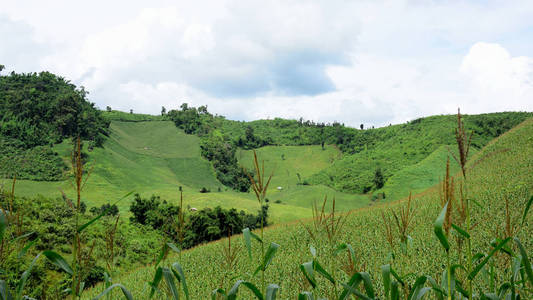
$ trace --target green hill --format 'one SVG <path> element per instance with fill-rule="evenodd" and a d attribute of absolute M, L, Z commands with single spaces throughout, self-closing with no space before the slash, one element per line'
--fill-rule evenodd
<path fill-rule="evenodd" d="M 89 152 L 89 162 L 86 168 L 89 172 L 89 177 L 82 195 L 83 199 L 89 207 L 108 203 L 133 190 L 144 196 L 159 195 L 164 199 L 176 203 L 178 199 L 178 187 L 183 186 L 185 193 L 185 205 L 198 208 L 220 206 L 227 208 L 237 208 L 252 212 L 256 211 L 256 201 L 251 194 L 231 191 L 216 180 L 213 168 L 209 162 L 200 156 L 199 137 L 192 135 L 188 135 L 176 128 L 171 121 L 132 122 L 112 121 L 109 129 L 110 135 L 101 148 L 95 148 Z M 32 196 L 38 194 L 50 197 L 60 197 L 61 190 L 71 197 L 75 195 L 71 179 L 56 182 L 42 181 L 17 180 L 17 196 Z M 293 220 L 311 215 L 309 208 L 296 207 L 287 202 L 282 204 L 272 203 L 270 209 L 273 222 L 280 222 Z M 67 164 L 72 146 L 70 142 L 66 141 L 54 147 Z M 128 212 L 130 202 L 124 201 L 119 204 L 122 212 Z M 204 186 L 211 193 L 199 193 Z M 4 185 L 8 184 L 9 179 L 4 179 Z"/>
<path fill-rule="evenodd" d="M 286 203 L 308 209 L 312 206 L 315 201 L 321 202 L 326 196 L 330 199 L 335 198 L 337 203 L 337 209 L 344 211 L 368 205 L 369 201 L 369 197 L 365 195 L 352 194 L 336 191 L 330 187 L 322 185 L 308 185 L 308 178 L 313 175 L 328 167 L 336 160 L 342 158 L 342 154 L 334 145 L 328 145 L 323 148 L 319 145 L 313 145 L 309 146 L 268 146 L 257 149 L 256 152 L 260 160 L 260 163 L 264 162 L 267 175 L 274 174 L 270 185 L 271 193 L 270 191 L 268 198 L 271 202 L 277 202 Z M 253 154 L 251 150 L 240 150 L 237 154 L 240 163 L 248 168 L 252 168 Z"/>
<path fill-rule="evenodd" d="M 391 177 L 404 168 L 417 164 L 444 145 L 450 145 L 455 143 L 454 130 L 456 123 L 456 115 L 444 115 L 417 119 L 407 123 L 374 129 L 365 130 L 368 136 L 366 140 L 358 146 L 359 150 L 355 153 L 348 153 L 341 159 L 336 161 L 328 168 L 313 176 L 310 181 L 317 184 L 324 184 L 337 190 L 358 193 L 369 191 L 375 188 L 373 181 L 374 173 L 378 167 L 382 169 L 386 178 Z M 473 149 L 479 149 L 493 139 L 531 116 L 531 113 L 520 113 L 508 112 L 463 116 L 467 129 L 474 133 L 472 141 Z"/>
<path fill-rule="evenodd" d="M 478 204 L 472 207 L 472 218 L 475 225 L 471 232 L 474 253 L 490 251 L 490 239 L 505 232 L 505 198 L 509 201 L 509 209 L 516 233 L 531 257 L 533 249 L 531 215 L 522 227 L 518 224 L 527 201 L 533 193 L 533 119 L 529 119 L 486 146 L 473 157 L 469 166 L 467 187 L 470 196 Z M 281 245 L 266 273 L 266 282 L 278 284 L 280 288 L 278 297 L 282 299 L 294 298 L 297 293 L 310 287 L 306 285 L 299 267 L 301 263 L 311 260 L 309 245 L 315 246 L 320 260 L 327 263 L 328 270 L 342 267 L 345 260 L 344 256 L 330 257 L 324 232 L 314 243 L 302 225 L 298 224 L 274 226 L 265 231 L 266 243 L 275 242 Z M 443 251 L 433 233 L 433 223 L 441 209 L 438 188 L 432 188 L 414 197 L 412 205 L 415 209 L 415 216 L 410 234 L 412 241 L 407 253 L 401 251 L 397 241 L 393 240 L 393 250 L 397 254 L 393 264 L 400 275 L 410 273 L 430 275 L 434 278 L 440 278 L 445 264 Z M 180 262 L 183 267 L 193 299 L 208 299 L 211 291 L 219 287 L 228 288 L 238 279 L 247 279 L 258 285 L 260 278 L 248 276 L 256 264 L 249 265 L 245 248 L 237 247 L 238 262 L 229 273 L 225 267 L 223 246 L 228 240 L 223 240 L 182 252 Z M 356 270 L 368 271 L 373 281 L 380 282 L 380 266 L 390 262 L 390 252 L 380 212 L 406 205 L 406 200 L 397 202 L 355 211 L 347 217 L 347 222 L 334 243 L 349 242 L 354 248 L 356 256 Z M 151 281 L 155 270 L 149 266 L 116 278 L 129 288 L 137 298 L 145 298 L 149 290 L 146 284 L 138 283 Z M 444 149 L 439 150 L 422 163 L 436 167 L 445 165 Z M 451 253 L 453 261 L 459 260 L 455 239 L 449 239 L 454 249 Z M 319 291 L 325 293 L 326 279 L 319 279 Z M 98 286 L 85 296 L 95 295 L 103 289 Z M 240 293 L 240 297 L 253 297 L 243 289 Z M 340 280 L 347 280 L 340 270 L 336 275 Z M 502 258 L 493 264 L 506 264 Z M 178 260 L 175 256 L 168 259 L 169 263 Z M 256 258 L 259 251 L 256 246 L 253 252 Z M 414 174 L 418 172 L 415 168 L 407 173 Z M 501 276 L 495 284 L 499 286 Z M 440 167 L 436 172 L 443 172 Z M 409 281 L 412 285 L 413 276 Z"/>

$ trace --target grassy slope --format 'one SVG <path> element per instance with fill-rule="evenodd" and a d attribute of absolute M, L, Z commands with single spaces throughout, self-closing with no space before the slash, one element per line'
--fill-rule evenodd
<path fill-rule="evenodd" d="M 337 160 L 332 166 L 322 171 L 311 178 L 312 183 L 321 183 L 343 191 L 360 192 L 364 187 L 373 185 L 374 173 L 377 167 L 381 167 L 387 178 L 395 174 L 402 169 L 420 162 L 443 145 L 455 144 L 454 131 L 456 124 L 456 116 L 452 115 L 443 116 L 433 116 L 414 120 L 408 123 L 373 129 L 365 130 L 373 137 L 362 151 L 351 155 L 345 155 L 341 160 Z M 473 137 L 472 143 L 474 147 L 479 149 L 491 140 L 507 130 L 505 126 L 514 126 L 532 115 L 528 113 L 505 113 L 500 113 L 473 115 L 465 115 L 464 118 L 467 129 L 472 130 L 476 133 Z"/>
<path fill-rule="evenodd" d="M 331 165 L 335 161 L 343 156 L 336 147 L 331 145 L 325 146 L 324 151 L 320 145 L 313 145 L 311 146 L 267 146 L 256 150 L 260 163 L 264 161 L 267 176 L 273 172 L 273 175 L 270 187 L 271 191 L 268 196 L 271 203 L 277 201 L 307 209 L 312 206 L 314 201 L 322 201 L 326 195 L 330 200 L 335 196 L 338 210 L 347 210 L 365 206 L 369 203 L 368 196 L 344 193 L 323 185 L 302 185 L 297 183 L 303 183 L 309 177 Z M 237 154 L 240 163 L 248 168 L 252 168 L 253 155 L 251 150 L 241 150 Z M 296 174 L 300 174 L 300 180 Z M 278 187 L 282 188 L 280 191 Z"/>
<path fill-rule="evenodd" d="M 134 191 L 146 196 L 156 194 L 167 200 L 177 202 L 178 198 L 177 186 L 183 186 L 185 193 L 185 205 L 199 208 L 220 205 L 227 208 L 233 207 L 253 212 L 257 211 L 255 201 L 251 194 L 239 193 L 228 190 L 217 181 L 210 163 L 200 156 L 199 147 L 199 138 L 193 135 L 186 135 L 169 121 L 131 122 L 122 122 L 112 121 L 111 126 L 111 135 L 102 148 L 97 148 L 90 152 L 90 163 L 87 168 L 91 173 L 82 197 L 89 207 L 113 201 L 130 191 Z M 21 180 L 17 182 L 17 196 L 29 196 L 37 194 L 59 198 L 61 189 L 70 197 L 74 197 L 74 191 L 70 180 L 57 182 L 40 182 Z M 277 204 L 271 203 L 271 213 L 274 222 L 282 222 L 310 216 L 312 212 L 307 208 L 296 207 L 289 204 Z M 71 145 L 66 142 L 56 146 L 56 150 L 68 161 Z M 123 213 L 128 211 L 129 203 L 126 199 L 120 203 L 119 207 Z M 203 194 L 198 191 L 204 186 L 213 192 Z M 10 180 L 3 180 L 6 186 Z M 220 186 L 222 192 L 216 192 Z"/>
<path fill-rule="evenodd" d="M 406 197 L 410 192 L 414 193 L 418 193 L 438 183 L 444 177 L 446 167 L 442 162 L 447 160 L 450 156 L 450 163 L 451 173 L 454 174 L 460 170 L 459 166 L 449 152 L 455 150 L 453 146 L 443 145 L 436 150 L 427 157 L 418 163 L 404 168 L 397 172 L 387 180 L 385 185 L 382 189 L 375 191 L 378 193 L 385 192 L 387 201 L 394 201 Z M 471 154 L 477 153 L 475 149 L 472 149 Z"/>
<path fill-rule="evenodd" d="M 469 195 L 481 203 L 482 208 L 474 206 L 472 210 L 473 223 L 480 223 L 472 230 L 474 253 L 489 250 L 489 242 L 497 232 L 501 233 L 504 219 L 504 197 L 509 199 L 514 222 L 517 224 L 526 202 L 533 192 L 533 119 L 529 119 L 488 145 L 473 158 L 474 164 L 470 164 L 468 185 Z M 436 187 L 415 196 L 413 206 L 417 208 L 412 232 L 413 242 L 408 255 L 397 254 L 395 268 L 402 274 L 413 272 L 420 274 L 424 273 L 439 278 L 444 264 L 442 251 L 433 233 L 433 223 L 440 210 L 440 201 Z M 287 224 L 266 229 L 265 238 L 268 242 L 273 241 L 281 245 L 280 249 L 266 273 L 266 282 L 280 284 L 281 299 L 294 298 L 298 291 L 302 290 L 300 284 L 303 280 L 298 265 L 311 259 L 308 249 L 310 239 L 300 224 Z M 358 259 L 358 268 L 369 272 L 374 280 L 379 281 L 380 275 L 379 266 L 387 263 L 389 250 L 382 229 L 381 210 L 390 208 L 395 209 L 400 205 L 406 205 L 404 201 L 354 211 L 350 216 L 339 241 L 348 242 L 354 246 Z M 219 286 L 220 278 L 225 274 L 221 254 L 223 240 L 183 252 L 181 263 L 185 270 L 189 287 L 194 299 L 207 299 L 211 290 Z M 146 282 L 152 279 L 153 267 L 147 267 L 114 278 L 116 282 L 120 281 L 125 285 L 139 298 L 146 297 L 148 289 Z M 530 215 L 525 225 L 517 235 L 532 256 L 533 217 Z M 249 279 L 244 274 L 253 270 L 256 266 L 249 266 L 245 249 L 241 247 L 239 253 L 239 262 L 230 277 L 236 275 L 240 278 Z M 326 260 L 324 253 L 324 242 L 317 245 L 320 260 Z M 98 287 L 85 295 L 97 294 L 102 288 Z M 456 259 L 455 245 L 452 240 L 452 256 Z M 243 290 L 239 294 L 245 297 L 249 295 Z M 230 283 L 224 280 L 224 287 L 227 288 Z M 260 284 L 256 278 L 251 281 Z M 320 285 L 326 285 L 321 278 Z M 258 249 L 253 253 L 257 257 Z M 489 215 L 491 222 L 486 222 Z M 178 258 L 173 257 L 170 262 Z"/>

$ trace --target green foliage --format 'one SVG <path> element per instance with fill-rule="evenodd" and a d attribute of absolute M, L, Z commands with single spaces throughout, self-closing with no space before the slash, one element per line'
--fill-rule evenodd
<path fill-rule="evenodd" d="M 309 182 L 313 184 L 324 184 L 340 191 L 352 193 L 366 193 L 374 187 L 374 170 L 381 166 L 383 178 L 387 178 L 406 167 L 411 166 L 421 161 L 441 146 L 454 144 L 453 129 L 455 125 L 455 115 L 437 116 L 417 119 L 407 123 L 375 129 L 359 130 L 335 122 L 331 124 L 317 123 L 312 121 L 275 119 L 271 120 L 260 120 L 249 122 L 240 122 L 228 120 L 221 116 L 214 116 L 207 112 L 207 108 L 203 106 L 198 109 L 183 104 L 180 110 L 169 111 L 169 118 L 188 133 L 195 134 L 204 137 L 215 131 L 217 136 L 222 136 L 227 147 L 240 147 L 244 149 L 252 149 L 268 145 L 314 145 L 335 144 L 345 155 L 343 159 L 335 162 L 332 166 L 313 176 Z M 468 129 L 474 132 L 473 147 L 479 149 L 494 138 L 513 127 L 533 114 L 524 112 L 499 113 L 464 116 Z M 234 188 L 239 177 L 224 177 L 217 177 L 224 184 Z"/>
<path fill-rule="evenodd" d="M 373 180 L 374 186 L 376 189 L 380 189 L 384 186 L 385 182 L 385 179 L 383 175 L 382 171 L 380 167 L 378 167 L 375 172 L 374 174 L 374 178 Z"/>
<path fill-rule="evenodd" d="M 202 139 L 200 145 L 202 156 L 211 161 L 216 171 L 217 178 L 221 183 L 241 192 L 247 192 L 249 189 L 250 183 L 245 171 L 238 164 L 235 156 L 236 148 L 228 139 L 223 137 L 218 131 L 214 131 Z"/>
<path fill-rule="evenodd" d="M 451 145 L 455 143 L 454 130 L 456 123 L 456 117 L 452 115 L 436 116 L 419 119 L 403 124 L 361 131 L 357 130 L 349 131 L 344 136 L 342 145 L 336 144 L 346 153 L 343 158 L 334 162 L 332 166 L 322 171 L 311 178 L 311 184 L 324 184 L 340 191 L 359 193 L 369 191 L 373 185 L 374 171 L 381 166 L 384 177 L 388 178 L 405 168 L 417 164 L 444 145 Z M 471 115 L 463 116 L 468 130 L 474 133 L 472 142 L 473 150 L 479 149 L 485 145 L 494 138 L 532 116 L 532 113 L 510 112 L 502 113 Z M 489 129 L 488 124 L 497 125 L 498 129 Z"/>
<path fill-rule="evenodd" d="M 64 138 L 79 136 L 87 140 L 94 140 L 98 145 L 102 143 L 101 135 L 106 135 L 109 122 L 102 118 L 100 111 L 95 108 L 93 103 L 87 102 L 87 92 L 82 88 L 78 88 L 65 79 L 48 72 L 22 74 L 12 73 L 7 76 L 0 76 L 0 116 L 0 135 L 21 141 L 26 148 L 60 142 Z"/>
<path fill-rule="evenodd" d="M 0 277 L 11 290 L 15 289 L 23 273 L 32 264 L 33 258 L 41 253 L 48 259 L 49 263 L 43 260 L 36 260 L 27 273 L 28 278 L 22 294 L 34 297 L 60 297 L 62 291 L 69 281 L 60 271 L 71 272 L 71 266 L 65 261 L 72 256 L 72 250 L 69 245 L 76 230 L 74 211 L 67 199 L 52 199 L 39 196 L 30 198 L 20 197 L 14 197 L 14 207 L 12 213 L 24 216 L 21 232 L 17 232 L 16 223 L 6 229 L 4 237 L 15 240 L 14 251 L 6 256 L 0 255 Z M 141 228 L 120 220 L 114 244 L 115 265 L 120 268 L 131 268 L 151 262 L 155 254 L 157 246 L 163 237 L 159 232 L 148 228 Z M 109 235 L 109 229 L 115 221 L 111 217 L 105 216 L 85 229 L 81 243 L 91 245 L 93 255 L 84 271 L 83 280 L 87 288 L 103 280 L 102 266 L 105 266 L 105 258 L 109 256 L 105 240 Z M 11 196 L 1 193 L 0 198 L 0 207 L 5 207 Z M 91 220 L 93 216 L 80 213 L 80 223 L 83 224 Z"/>
<path fill-rule="evenodd" d="M 63 160 L 49 145 L 37 146 L 27 149 L 24 146 L 21 141 L 14 139 L 0 136 L 0 177 L 11 178 L 15 176 L 19 179 L 25 179 L 39 181 L 59 181 L 65 179 L 65 174 L 68 169 Z"/>
<path fill-rule="evenodd" d="M 79 136 L 86 140 L 90 140 L 91 147 L 101 146 L 108 132 L 109 122 L 102 117 L 100 111 L 96 109 L 93 103 L 87 101 L 87 92 L 82 88 L 78 88 L 63 78 L 47 72 L 19 74 L 13 72 L 6 76 L 0 76 L 0 143 L 0 177 L 9 177 L 16 176 L 20 179 L 55 181 L 64 179 L 65 165 L 50 146 L 68 138 L 73 138 Z"/>
<path fill-rule="evenodd" d="M 109 121 L 132 122 L 139 122 L 156 121 L 160 121 L 165 120 L 164 116 L 158 116 L 146 114 L 133 114 L 121 111 L 113 110 L 108 106 L 105 111 L 101 112 L 102 116 Z"/>
<path fill-rule="evenodd" d="M 116 204 L 110 205 L 112 204 L 104 204 L 99 207 L 93 207 L 88 211 L 94 215 L 98 215 L 103 213 L 106 216 L 114 216 L 118 215 L 119 211 L 119 210 Z"/>
<path fill-rule="evenodd" d="M 261 223 L 261 213 L 263 214 L 264 224 L 267 225 L 268 215 L 268 206 L 264 205 L 262 211 L 256 215 L 252 214 L 248 214 L 241 210 L 240 212 L 235 209 L 224 209 L 219 206 L 212 208 L 205 208 L 191 213 L 185 214 L 183 232 L 184 230 L 183 243 L 179 245 L 182 248 L 190 248 L 200 244 L 219 239 L 240 232 L 246 227 L 254 229 L 259 227 Z M 136 194 L 130 208 L 132 215 L 130 218 L 131 222 L 149 226 L 154 229 L 159 231 L 169 239 L 177 243 L 181 242 L 178 237 L 177 231 L 180 225 L 177 221 L 180 211 L 179 207 L 171 204 L 157 196 L 152 196 L 149 198 L 143 198 L 138 194 Z"/>

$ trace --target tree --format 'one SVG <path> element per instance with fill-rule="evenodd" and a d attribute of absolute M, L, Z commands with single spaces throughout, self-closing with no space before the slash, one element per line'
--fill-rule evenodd
<path fill-rule="evenodd" d="M 380 167 L 378 167 L 375 172 L 373 181 L 376 188 L 377 189 L 383 188 L 385 181 L 382 171 Z"/>
<path fill-rule="evenodd" d="M 0 73 L 5 67 L 5 66 L 0 64 Z"/>
<path fill-rule="evenodd" d="M 109 106 L 106 106 L 106 110 L 107 112 L 111 112 L 112 110 L 113 109 Z"/>
<path fill-rule="evenodd" d="M 166 108 L 163 106 L 162 106 L 161 110 L 161 114 L 163 117 L 166 113 Z"/>
<path fill-rule="evenodd" d="M 364 124 L 360 124 L 360 129 L 363 130 L 364 128 Z"/>
<path fill-rule="evenodd" d="M 247 126 L 245 130 L 245 134 L 246 140 L 250 142 L 254 142 L 255 140 L 254 131 L 253 127 L 249 126 Z"/>
<path fill-rule="evenodd" d="M 207 105 L 202 106 L 198 107 L 198 113 L 203 114 L 208 114 Z"/>
<path fill-rule="evenodd" d="M 133 109 L 130 109 L 130 114 L 133 114 Z"/>

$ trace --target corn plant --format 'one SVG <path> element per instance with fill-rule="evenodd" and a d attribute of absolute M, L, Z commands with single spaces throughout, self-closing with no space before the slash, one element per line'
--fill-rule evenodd
<path fill-rule="evenodd" d="M 237 278 L 235 275 L 235 269 L 237 268 L 237 264 L 239 260 L 239 256 L 238 255 L 241 249 L 240 245 L 232 245 L 231 234 L 231 230 L 228 230 L 227 244 L 221 242 L 221 255 L 223 260 L 220 266 L 221 269 L 224 270 L 223 274 L 221 277 L 219 287 L 222 288 L 224 287 L 228 280 L 231 281 Z"/>
<path fill-rule="evenodd" d="M 182 251 L 172 243 L 165 243 L 161 249 L 156 261 L 155 266 L 155 271 L 154 278 L 149 284 L 150 288 L 150 298 L 152 298 L 156 292 L 163 293 L 159 288 L 162 279 L 164 279 L 167 287 L 171 293 L 173 299 L 180 299 L 180 288 L 175 284 L 174 278 L 180 283 L 186 298 L 189 299 L 189 293 L 185 277 L 183 270 L 181 266 L 178 262 L 173 263 L 170 267 L 160 266 L 161 263 L 165 261 L 167 257 L 170 250 L 179 253 Z"/>
<path fill-rule="evenodd" d="M 351 253 L 348 257 L 348 263 L 343 266 L 348 272 L 347 275 L 350 276 L 355 267 L 356 259 L 352 246 L 348 244 L 339 244 L 339 238 L 343 231 L 344 226 L 350 213 L 350 212 L 342 214 L 336 213 L 335 198 L 333 198 L 331 211 L 326 213 L 325 208 L 327 201 L 327 197 L 326 195 L 320 208 L 316 201 L 315 201 L 312 208 L 313 218 L 309 225 L 300 222 L 307 232 L 315 245 L 320 245 L 325 244 L 327 248 L 325 253 L 327 258 L 327 267 L 331 270 L 333 279 L 336 275 L 337 265 L 338 260 L 336 256 L 343 250 L 349 249 Z M 337 284 L 333 283 L 329 292 L 330 295 L 337 295 Z M 313 257 L 317 257 L 317 251 L 314 246 L 310 246 L 313 253 Z"/>
<path fill-rule="evenodd" d="M 252 283 L 247 281 L 238 280 L 232 287 L 228 292 L 220 288 L 212 291 L 211 296 L 211 300 L 216 300 L 218 296 L 225 300 L 233 300 L 237 299 L 237 294 L 241 285 L 249 289 L 258 300 L 275 300 L 278 289 L 279 291 L 279 286 L 275 284 L 269 284 L 266 289 L 265 294 L 262 294 L 260 290 Z"/>
<path fill-rule="evenodd" d="M 255 240 L 260 241 L 261 252 L 261 256 L 263 261 L 268 257 L 265 253 L 263 240 L 264 238 L 264 223 L 263 204 L 266 197 L 267 190 L 273 175 L 273 173 L 271 173 L 267 180 L 265 176 L 265 171 L 264 160 L 260 167 L 256 153 L 254 149 L 253 153 L 254 157 L 253 163 L 254 171 L 254 177 L 245 170 L 245 171 L 250 180 L 252 189 L 254 192 L 259 203 L 260 207 L 261 226 L 260 231 L 260 238 Z M 250 235 L 251 231 L 246 229 L 242 231 L 245 235 L 246 245 L 247 246 L 250 258 L 251 260 L 251 250 Z M 264 269 L 266 266 L 263 268 L 260 268 L 261 272 L 261 289 L 264 290 L 265 286 Z M 275 245 L 276 251 L 279 246 L 273 242 L 270 246 L 269 251 Z"/>

